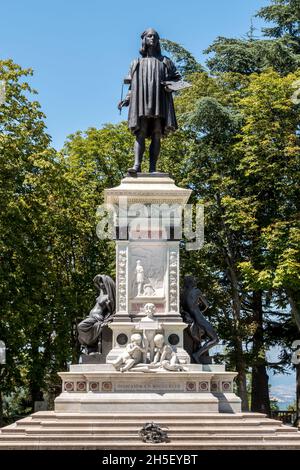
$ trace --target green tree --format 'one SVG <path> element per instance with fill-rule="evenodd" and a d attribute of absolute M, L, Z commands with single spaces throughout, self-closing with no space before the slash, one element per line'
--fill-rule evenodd
<path fill-rule="evenodd" d="M 236 206 L 239 216 L 238 220 L 231 215 L 230 200 L 235 193 L 237 201 L 240 189 L 235 176 L 237 165 L 232 150 L 236 134 L 241 125 L 239 112 L 234 112 L 232 105 L 234 98 L 227 90 L 229 75 L 226 83 L 216 80 L 203 73 L 196 73 L 188 78 L 194 86 L 178 97 L 176 105 L 180 113 L 180 120 L 190 133 L 193 144 L 186 156 L 184 182 L 189 184 L 193 191 L 194 201 L 204 203 L 206 212 L 205 221 L 206 244 L 200 252 L 186 254 L 185 268 L 201 278 L 201 286 L 209 299 L 213 299 L 212 317 L 218 326 L 220 337 L 226 341 L 227 347 L 226 359 L 229 365 L 236 367 L 238 374 L 237 382 L 239 394 L 243 401 L 243 408 L 247 410 L 248 402 L 246 377 L 247 369 L 247 357 L 243 345 L 247 336 L 247 329 L 242 321 L 244 315 L 241 298 L 238 263 L 241 259 L 240 250 L 246 227 L 250 229 L 253 224 L 253 216 L 248 213 L 250 201 L 239 201 Z"/>
<path fill-rule="evenodd" d="M 257 305 L 253 310 L 256 327 L 253 345 L 253 352 L 257 359 L 253 361 L 253 380 L 252 403 L 255 410 L 264 405 L 263 397 L 267 395 L 267 384 L 265 351 L 266 347 L 264 335 L 264 328 L 268 326 L 264 320 L 263 301 L 269 300 L 270 292 L 280 294 L 269 281 L 271 272 L 267 265 L 266 255 L 267 249 L 265 242 L 266 233 L 272 232 L 278 223 L 288 226 L 290 230 L 295 225 L 298 211 L 299 164 L 298 160 L 299 142 L 297 135 L 299 120 L 297 107 L 292 103 L 293 84 L 298 76 L 293 74 L 283 77 L 271 70 L 260 75 L 252 74 L 245 96 L 239 102 L 239 107 L 244 117 L 244 124 L 241 130 L 240 138 L 235 148 L 240 154 L 240 168 L 249 182 L 245 187 L 247 197 L 254 197 L 256 201 L 257 230 L 251 241 L 251 250 L 249 261 L 243 262 L 240 265 L 246 288 L 253 290 L 253 301 Z M 253 269 L 251 283 L 249 275 L 249 266 Z"/>
<path fill-rule="evenodd" d="M 262 31 L 264 38 L 259 38 L 255 37 L 252 29 L 245 39 L 218 37 L 205 52 L 211 55 L 207 62 L 209 69 L 214 73 L 232 72 L 236 73 L 249 74 L 256 72 L 260 72 L 270 67 L 284 75 L 290 72 L 296 71 L 300 65 L 300 31 L 299 27 L 300 9 L 300 5 L 299 0 L 271 0 L 271 5 L 261 8 L 256 15 L 266 21 L 272 23 L 272 27 L 264 27 Z"/>
<path fill-rule="evenodd" d="M 167 39 L 163 39 L 160 41 L 162 47 L 171 55 L 173 59 L 176 63 L 178 70 L 184 77 L 192 73 L 197 72 L 202 72 L 203 68 L 197 61 L 193 55 L 181 45 L 175 42 L 171 41 Z"/>
<path fill-rule="evenodd" d="M 212 56 L 207 60 L 208 69 L 213 73 L 222 73 L 226 72 L 239 73 L 247 75 L 263 71 L 270 67 L 283 74 L 297 70 L 300 64 L 300 58 L 293 48 L 282 39 L 275 40 L 251 38 L 242 39 L 219 37 L 204 51 Z"/>
<path fill-rule="evenodd" d="M 31 88 L 24 78 L 31 74 L 31 70 L 23 70 L 11 61 L 1 61 L 0 78 L 6 82 L 6 101 L 0 106 L 1 208 L 1 260 L 0 275 L 1 303 L 0 336 L 7 344 L 7 364 L 2 370 L 1 393 L 7 396 L 22 386 L 27 393 L 27 402 L 33 409 L 34 401 L 42 399 L 44 393 L 49 391 L 52 399 L 60 384 L 57 371 L 66 369 L 68 361 L 78 361 L 79 347 L 76 332 L 76 323 L 87 315 L 95 300 L 92 279 L 100 271 L 114 276 L 114 245 L 106 240 L 99 240 L 96 234 L 96 209 L 103 201 L 103 189 L 117 184 L 128 166 L 132 145 L 132 137 L 124 124 L 117 126 L 105 126 L 102 130 L 89 129 L 86 134 L 78 132 L 69 138 L 61 154 L 50 148 L 50 138 L 45 133 L 44 116 L 37 102 L 30 99 Z"/>
<path fill-rule="evenodd" d="M 300 53 L 300 4 L 299 0 L 271 0 L 271 5 L 262 7 L 256 15 L 272 25 L 263 29 L 264 34 L 270 38 L 283 39 L 295 52 L 298 56 Z"/>
<path fill-rule="evenodd" d="M 30 189 L 25 183 L 26 176 L 34 170 L 31 157 L 43 151 L 49 146 L 50 138 L 45 132 L 44 116 L 37 101 L 31 101 L 28 96 L 35 93 L 25 79 L 33 73 L 30 69 L 23 69 L 11 60 L 0 60 L 0 78 L 5 84 L 6 93 L 4 101 L 0 106 L 0 228 L 0 249 L 1 253 L 0 274 L 1 307 L 0 336 L 7 344 L 7 365 L 2 368 L 1 393 L 7 393 L 13 390 L 23 381 L 24 373 L 24 362 L 27 354 L 23 346 L 27 339 L 24 330 L 24 319 L 34 307 L 30 302 L 25 289 L 24 281 L 30 273 L 32 247 L 29 246 L 30 228 L 23 210 L 23 204 Z M 0 399 L 0 407 L 2 407 L 2 399 Z"/>

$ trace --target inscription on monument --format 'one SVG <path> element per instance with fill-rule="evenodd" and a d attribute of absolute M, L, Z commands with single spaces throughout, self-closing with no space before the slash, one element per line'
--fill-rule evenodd
<path fill-rule="evenodd" d="M 114 387 L 116 392 L 125 392 L 129 391 L 133 392 L 146 391 L 176 391 L 176 392 L 180 391 L 184 392 L 185 390 L 184 384 L 168 382 L 163 382 L 147 383 L 136 383 L 133 382 L 129 383 L 116 383 Z"/>

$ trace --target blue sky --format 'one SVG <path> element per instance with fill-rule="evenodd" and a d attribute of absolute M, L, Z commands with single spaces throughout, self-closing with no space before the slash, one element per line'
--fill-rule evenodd
<path fill-rule="evenodd" d="M 119 0 L 50 0 L 13 0 L 0 3 L 0 57 L 12 59 L 24 67 L 33 67 L 35 76 L 29 81 L 39 93 L 38 99 L 47 118 L 48 133 L 52 136 L 54 148 L 60 149 L 68 135 L 78 130 L 84 130 L 90 127 L 100 127 L 107 122 L 116 123 L 121 119 L 116 107 L 120 97 L 122 79 L 127 73 L 131 60 L 138 55 L 140 44 L 140 34 L 146 28 L 151 26 L 158 30 L 161 36 L 180 43 L 194 54 L 202 62 L 205 58 L 202 52 L 218 36 L 243 37 L 249 29 L 251 18 L 259 8 L 270 3 L 268 0 L 169 0 L 145 2 L 136 0 L 126 2 Z M 271 377 L 271 383 L 277 388 L 293 390 L 295 378 L 293 374 L 285 377 L 279 376 Z M 259 30 L 261 22 L 254 18 L 253 23 Z M 126 111 L 122 114 L 122 119 L 126 119 Z"/>
<path fill-rule="evenodd" d="M 119 0 L 47 0 L 13 0 L 0 3 L 0 57 L 12 59 L 24 67 L 33 67 L 34 76 L 31 82 L 39 93 L 38 98 L 47 117 L 48 131 L 53 139 L 53 145 L 60 149 L 67 135 L 77 130 L 84 130 L 91 126 L 99 127 L 106 122 L 117 122 L 121 119 L 116 107 L 120 95 L 122 78 L 126 75 L 131 61 L 138 53 L 141 31 L 150 26 L 156 28 L 161 36 L 181 43 L 199 59 L 203 58 L 202 52 L 218 36 L 242 37 L 249 29 L 251 16 L 262 6 L 268 4 L 268 0 L 186 0 L 169 0 L 145 2 L 136 0 L 126 2 Z M 254 25 L 260 27 L 260 21 L 255 18 Z M 126 111 L 121 115 L 126 119 Z"/>

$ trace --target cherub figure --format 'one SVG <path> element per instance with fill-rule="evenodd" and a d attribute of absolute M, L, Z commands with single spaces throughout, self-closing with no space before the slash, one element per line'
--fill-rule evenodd
<path fill-rule="evenodd" d="M 179 363 L 177 355 L 174 349 L 170 345 L 166 344 L 164 338 L 163 334 L 156 334 L 154 338 L 155 352 L 154 360 L 149 366 L 149 368 L 156 368 L 160 367 L 170 371 L 178 371 L 185 370 L 183 366 Z"/>
<path fill-rule="evenodd" d="M 142 336 L 137 333 L 131 335 L 131 342 L 127 345 L 125 349 L 116 360 L 112 363 L 115 368 L 121 372 L 127 371 L 142 361 L 144 351 L 146 350 L 141 347 L 142 343 Z"/>

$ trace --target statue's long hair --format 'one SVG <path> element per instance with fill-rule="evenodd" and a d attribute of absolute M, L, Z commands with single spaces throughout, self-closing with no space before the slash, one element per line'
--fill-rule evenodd
<path fill-rule="evenodd" d="M 151 28 L 147 28 L 141 35 L 142 43 L 140 51 L 139 51 L 142 57 L 146 57 L 147 53 L 147 48 L 146 41 L 145 37 L 148 32 L 151 31 L 154 33 L 157 40 L 156 52 L 158 56 L 161 56 L 161 52 L 160 39 L 159 35 L 156 31 Z"/>

